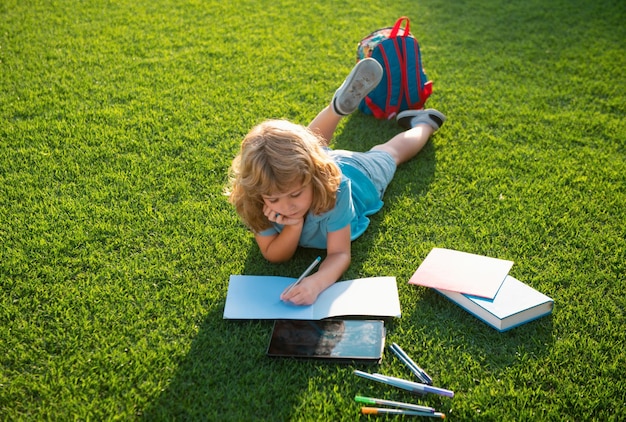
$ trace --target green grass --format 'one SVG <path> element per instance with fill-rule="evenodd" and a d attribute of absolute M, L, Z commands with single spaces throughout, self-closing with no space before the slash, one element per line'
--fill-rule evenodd
<path fill-rule="evenodd" d="M 353 263 L 344 278 L 384 275 L 397 276 L 403 315 L 388 323 L 388 340 L 397 342 L 433 375 L 437 385 L 456 391 L 454 399 L 431 397 L 416 400 L 445 412 L 450 420 L 620 420 L 626 409 L 625 297 L 626 227 L 626 7 L 623 1 L 447 1 L 343 2 L 152 0 L 83 1 L 3 0 L 0 9 L 0 420 L 359 420 L 355 394 L 408 401 L 412 396 L 351 375 L 356 367 L 269 359 L 264 355 L 272 325 L 269 321 L 224 322 L 222 314 L 230 273 L 296 275 L 319 251 L 301 250 L 292 262 L 275 266 L 266 263 L 223 195 L 228 166 L 246 132 L 262 119 L 280 117 L 306 124 L 327 101 L 353 65 L 357 41 L 371 31 L 408 14 L 435 91 L 427 105 L 444 111 L 450 120 L 416 159 L 401 167 L 367 233 L 353 244 Z M 432 247 L 446 247 L 515 261 L 511 274 L 556 299 L 554 314 L 501 335 L 432 291 L 407 284 L 408 279 Z M 398 132 L 393 122 L 381 122 L 357 113 L 344 120 L 333 143 L 337 148 L 364 149 Z M 378 370 L 407 378 L 407 370 L 388 354 Z"/>

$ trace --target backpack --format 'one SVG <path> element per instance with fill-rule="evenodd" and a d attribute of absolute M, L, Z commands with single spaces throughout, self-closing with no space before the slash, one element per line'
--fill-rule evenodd
<path fill-rule="evenodd" d="M 409 109 L 422 109 L 426 101 L 432 92 L 432 81 L 428 81 L 427 77 L 423 69 L 419 44 L 410 32 L 409 17 L 403 16 L 398 19 L 393 27 L 382 28 L 373 32 L 361 40 L 357 49 L 357 62 L 367 57 L 371 57 L 377 60 L 382 66 L 384 71 L 382 79 L 378 86 L 365 97 L 359 105 L 359 109 L 364 113 L 380 119 L 391 119 L 401 111 Z M 405 21 L 404 29 L 400 28 Z"/>

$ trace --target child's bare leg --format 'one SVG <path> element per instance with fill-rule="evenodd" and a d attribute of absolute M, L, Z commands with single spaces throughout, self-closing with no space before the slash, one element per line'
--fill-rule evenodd
<path fill-rule="evenodd" d="M 405 162 L 417 155 L 425 145 L 432 134 L 440 128 L 446 120 L 446 116 L 434 109 L 426 109 L 424 110 L 407 110 L 398 114 L 397 119 L 399 124 L 408 130 L 397 135 L 385 143 L 373 147 L 372 150 L 384 150 L 391 154 L 397 165 Z"/>
<path fill-rule="evenodd" d="M 427 124 L 419 124 L 412 128 L 395 136 L 385 143 L 373 147 L 372 150 L 381 150 L 386 151 L 394 158 L 396 166 L 409 160 L 419 153 L 435 130 Z"/>
<path fill-rule="evenodd" d="M 338 124 L 343 116 L 340 115 L 334 112 L 331 105 L 329 105 L 320 111 L 316 117 L 311 122 L 308 127 L 312 131 L 321 137 L 324 146 L 328 146 Z"/>

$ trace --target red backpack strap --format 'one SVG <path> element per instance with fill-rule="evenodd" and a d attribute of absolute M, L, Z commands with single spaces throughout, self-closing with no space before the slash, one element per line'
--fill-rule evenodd
<path fill-rule="evenodd" d="M 425 103 L 432 93 L 433 89 L 432 81 L 427 81 L 422 85 L 422 81 L 421 77 L 422 75 L 421 66 L 422 68 L 421 58 L 418 43 L 417 39 L 413 46 L 414 48 L 414 53 L 417 60 L 416 77 L 416 85 L 418 89 L 419 101 L 412 105 L 409 103 L 409 99 L 407 96 L 407 103 L 411 108 L 416 109 L 421 109 L 424 107 Z"/>
<path fill-rule="evenodd" d="M 405 97 L 408 106 L 410 101 L 409 97 L 408 74 L 406 55 L 407 42 L 404 36 L 400 41 L 402 45 L 401 51 L 405 52 L 404 56 L 400 54 L 398 56 L 400 61 L 401 75 L 401 81 L 400 104 L 402 100 Z"/>
<path fill-rule="evenodd" d="M 400 89 L 397 106 L 399 107 L 404 97 L 408 97 L 408 80 L 406 60 L 402 56 L 401 51 L 406 51 L 406 39 L 410 33 L 410 21 L 408 17 L 402 16 L 395 23 L 389 36 L 389 38 L 396 38 L 395 46 L 397 50 L 397 56 L 399 60 L 401 74 Z M 398 110 L 396 106 L 393 110 L 389 109 L 387 111 L 390 117 L 393 118 Z M 398 35 L 402 26 L 404 22 L 404 27 L 402 35 Z"/>
<path fill-rule="evenodd" d="M 406 21 L 405 27 L 402 35 L 399 36 L 403 37 L 407 37 L 409 35 L 410 31 L 410 22 L 408 17 L 404 16 L 402 16 L 397 20 L 392 29 L 390 33 L 389 38 L 396 38 L 402 25 L 403 21 Z"/>

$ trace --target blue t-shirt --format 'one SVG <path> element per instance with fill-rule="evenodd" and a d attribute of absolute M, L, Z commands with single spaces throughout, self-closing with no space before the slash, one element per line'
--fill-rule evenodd
<path fill-rule="evenodd" d="M 328 212 L 318 215 L 309 212 L 306 217 L 299 242 L 299 246 L 322 249 L 326 249 L 328 233 L 340 230 L 349 224 L 351 225 L 351 240 L 354 240 L 364 233 L 370 222 L 368 216 L 374 214 L 382 208 L 383 203 L 377 190 L 373 183 L 363 172 L 344 162 L 337 160 L 338 165 L 342 173 L 342 177 L 334 208 Z M 272 223 L 272 227 L 260 233 L 263 237 L 282 232 L 283 225 Z"/>

